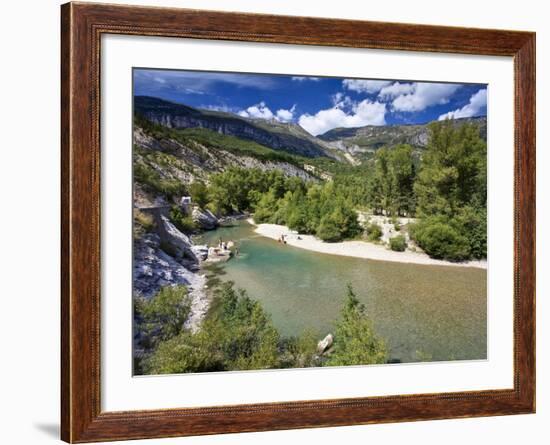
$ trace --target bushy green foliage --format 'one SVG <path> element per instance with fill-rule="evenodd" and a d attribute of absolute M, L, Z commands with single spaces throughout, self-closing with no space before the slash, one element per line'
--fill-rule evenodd
<path fill-rule="evenodd" d="M 236 291 L 231 282 L 221 285 L 199 330 L 194 332 L 183 328 L 190 312 L 190 302 L 184 287 L 165 287 L 149 301 L 143 298 L 135 298 L 135 316 L 140 346 L 149 352 L 139 362 L 139 372 L 146 374 L 158 374 L 316 366 L 335 365 L 383 363 L 387 356 L 384 342 L 376 336 L 363 306 L 358 300 L 350 287 L 335 333 L 335 343 L 329 355 L 320 355 L 317 351 L 317 337 L 312 331 L 306 331 L 300 336 L 284 338 L 280 336 L 260 303 L 248 297 L 244 291 Z"/>
<path fill-rule="evenodd" d="M 444 217 L 430 217 L 422 220 L 411 228 L 411 234 L 420 247 L 431 256 L 438 259 L 443 259 L 453 261 L 461 261 L 470 258 L 470 246 L 467 238 L 463 235 L 453 226 L 452 222 Z"/>
<path fill-rule="evenodd" d="M 134 301 L 134 318 L 137 322 L 139 331 L 141 335 L 141 345 L 147 348 L 153 348 L 161 342 L 171 338 L 183 332 L 184 326 L 190 312 L 191 303 L 185 286 L 166 286 L 150 299 L 140 297 L 136 297 Z"/>
<path fill-rule="evenodd" d="M 210 179 L 210 185 L 208 189 L 209 206 L 216 213 L 224 215 L 234 212 L 240 212 L 251 211 L 262 197 L 266 193 L 271 190 L 277 199 L 281 198 L 287 190 L 291 188 L 292 183 L 297 178 L 286 178 L 282 172 L 278 170 L 266 172 L 259 169 L 251 169 L 231 167 L 224 172 L 212 175 Z"/>
<path fill-rule="evenodd" d="M 212 175 L 208 195 L 210 200 L 208 206 L 219 214 L 225 214 L 237 211 L 241 212 L 254 211 L 254 218 L 257 223 L 271 223 L 288 225 L 291 229 L 303 233 L 315 234 L 325 241 L 337 241 L 356 236 L 361 232 L 356 213 L 351 203 L 333 182 L 321 184 L 308 182 L 296 177 L 285 177 L 281 171 L 262 172 L 258 169 L 247 169 L 231 168 L 223 173 Z"/>
<path fill-rule="evenodd" d="M 362 365 L 369 364 L 378 364 L 387 362 L 387 350 L 384 341 L 377 336 L 367 315 L 364 305 L 360 303 L 351 286 L 348 286 L 348 292 L 346 301 L 342 310 L 340 319 L 336 326 L 335 337 L 333 351 L 330 356 L 325 365 L 330 366 Z"/>
<path fill-rule="evenodd" d="M 487 218 L 486 209 L 478 209 L 468 206 L 458 210 L 454 217 L 449 217 L 442 215 L 421 219 L 418 223 L 411 226 L 410 231 L 411 236 L 424 251 L 433 257 L 455 261 L 460 261 L 472 258 L 480 259 L 486 257 L 487 247 Z"/>
<path fill-rule="evenodd" d="M 195 333 L 183 332 L 160 344 L 156 351 L 142 363 L 146 374 L 155 374 L 212 371 L 258 369 L 275 368 L 279 362 L 279 354 L 278 349 L 279 335 L 273 325 L 269 316 L 262 308 L 260 303 L 249 298 L 244 292 L 238 293 L 233 287 L 232 283 L 226 283 L 219 292 L 207 317 L 203 322 L 200 330 Z"/>
<path fill-rule="evenodd" d="M 134 180 L 138 183 L 142 184 L 146 188 L 159 193 L 170 199 L 182 195 L 185 191 L 185 186 L 180 180 L 162 177 L 159 173 L 148 164 L 142 161 L 134 161 Z"/>
<path fill-rule="evenodd" d="M 326 215 L 322 217 L 322 218 L 318 227 L 316 231 L 318 237 L 324 241 L 329 242 L 338 242 L 341 238 L 340 231 L 334 218 L 330 215 Z"/>
<path fill-rule="evenodd" d="M 477 259 L 486 258 L 487 254 L 487 212 L 486 208 L 475 208 L 470 206 L 466 206 L 460 209 L 453 221 L 454 227 L 467 238 L 469 245 L 470 256 Z"/>
<path fill-rule="evenodd" d="M 375 223 L 369 223 L 366 227 L 365 231 L 367 235 L 367 239 L 374 242 L 379 241 L 383 233 L 382 230 L 381 226 Z"/>
<path fill-rule="evenodd" d="M 141 237 L 145 233 L 149 233 L 154 229 L 155 225 L 153 218 L 151 215 L 144 213 L 138 209 L 134 209 L 133 215 L 134 223 L 133 227 L 134 231 L 134 238 L 137 239 Z"/>
<path fill-rule="evenodd" d="M 343 202 L 335 206 L 332 212 L 323 216 L 316 231 L 317 236 L 324 241 L 331 242 L 335 242 L 347 238 L 351 238 L 359 234 L 361 230 L 357 220 L 357 213 Z"/>
<path fill-rule="evenodd" d="M 266 223 L 270 221 L 278 209 L 278 203 L 279 201 L 276 197 L 274 192 L 270 191 L 265 194 L 260 199 L 255 206 L 254 219 L 256 223 Z"/>
<path fill-rule="evenodd" d="M 287 162 L 296 165 L 300 163 L 299 157 L 284 152 L 278 151 L 249 140 L 222 134 L 208 129 L 200 128 L 190 128 L 186 129 L 173 130 L 179 138 L 185 139 L 199 143 L 205 146 L 223 150 L 239 155 L 244 155 L 253 157 L 264 161 Z"/>
<path fill-rule="evenodd" d="M 479 128 L 475 125 L 467 123 L 457 126 L 451 121 L 445 121 L 430 124 L 430 138 L 422 160 L 422 164 L 415 187 L 418 203 L 418 211 L 421 216 L 446 215 L 453 218 L 461 208 L 467 205 L 472 205 L 482 207 L 486 207 L 486 163 L 487 153 L 486 144 L 479 135 Z"/>
<path fill-rule="evenodd" d="M 175 205 L 171 207 L 169 215 L 170 219 L 179 230 L 184 233 L 189 234 L 193 232 L 197 229 L 197 226 L 190 215 L 185 214 L 179 206 Z"/>
<path fill-rule="evenodd" d="M 205 208 L 209 201 L 208 196 L 208 191 L 207 187 L 203 182 L 199 181 L 195 181 L 190 184 L 188 188 L 192 199 L 192 202 L 202 208 Z"/>
<path fill-rule="evenodd" d="M 405 237 L 402 235 L 398 235 L 389 239 L 390 248 L 392 251 L 396 251 L 401 252 L 405 251 L 407 247 L 407 243 Z"/>
<path fill-rule="evenodd" d="M 302 368 L 322 365 L 322 360 L 317 353 L 317 349 L 318 337 L 311 330 L 307 330 L 301 335 L 281 339 L 279 348 L 282 351 L 280 364 L 282 368 Z"/>

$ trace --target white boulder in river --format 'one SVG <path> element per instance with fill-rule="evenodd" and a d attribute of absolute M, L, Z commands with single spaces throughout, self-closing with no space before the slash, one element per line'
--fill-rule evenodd
<path fill-rule="evenodd" d="M 333 335 L 329 333 L 324 339 L 318 342 L 317 348 L 317 352 L 320 354 L 324 353 L 327 350 L 332 346 L 333 342 Z"/>

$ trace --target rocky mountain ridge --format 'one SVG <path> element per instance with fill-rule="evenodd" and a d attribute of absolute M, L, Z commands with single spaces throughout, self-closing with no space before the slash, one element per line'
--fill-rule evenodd
<path fill-rule="evenodd" d="M 408 144 L 419 151 L 425 148 L 428 142 L 429 130 L 429 126 L 430 122 L 423 124 L 399 125 L 373 126 L 371 125 L 362 127 L 348 128 L 335 128 L 317 137 L 330 145 L 331 148 L 356 156 L 372 153 L 385 146 L 389 147 L 401 144 Z M 485 140 L 487 136 L 487 119 L 484 117 L 465 118 L 453 120 L 456 125 L 461 125 L 465 123 L 475 123 L 479 125 L 481 135 Z"/>
<path fill-rule="evenodd" d="M 134 101 L 134 112 L 157 124 L 170 128 L 205 128 L 219 133 L 253 141 L 270 148 L 306 157 L 330 157 L 331 155 L 324 142 L 315 138 L 296 125 L 292 124 L 270 124 L 265 121 L 245 118 L 229 113 L 198 109 L 153 97 L 145 96 L 135 96 Z"/>

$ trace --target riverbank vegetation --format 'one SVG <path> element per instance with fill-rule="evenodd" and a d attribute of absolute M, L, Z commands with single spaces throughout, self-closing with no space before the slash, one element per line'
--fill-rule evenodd
<path fill-rule="evenodd" d="M 237 370 L 290 368 L 319 366 L 361 365 L 386 363 L 388 356 L 384 341 L 377 336 L 364 309 L 350 287 L 336 328 L 334 345 L 326 351 L 317 351 L 317 337 L 309 330 L 297 337 L 282 337 L 274 326 L 270 317 L 259 302 L 249 297 L 244 291 L 237 291 L 231 282 L 221 284 L 217 290 L 210 308 L 198 331 L 192 332 L 185 328 L 185 321 L 189 314 L 189 302 L 185 287 L 166 287 L 149 300 L 136 299 L 135 316 L 140 348 L 144 351 L 143 357 L 135 362 L 136 374 L 164 374 Z"/>

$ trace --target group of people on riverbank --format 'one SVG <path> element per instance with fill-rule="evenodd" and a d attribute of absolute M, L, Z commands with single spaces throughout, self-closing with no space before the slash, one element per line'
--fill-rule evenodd
<path fill-rule="evenodd" d="M 224 242 L 222 238 L 220 237 L 218 241 L 218 246 L 216 247 L 222 251 L 227 252 L 232 247 L 234 247 L 233 252 L 234 256 L 238 256 L 239 252 L 239 248 L 235 244 L 233 241 Z"/>

